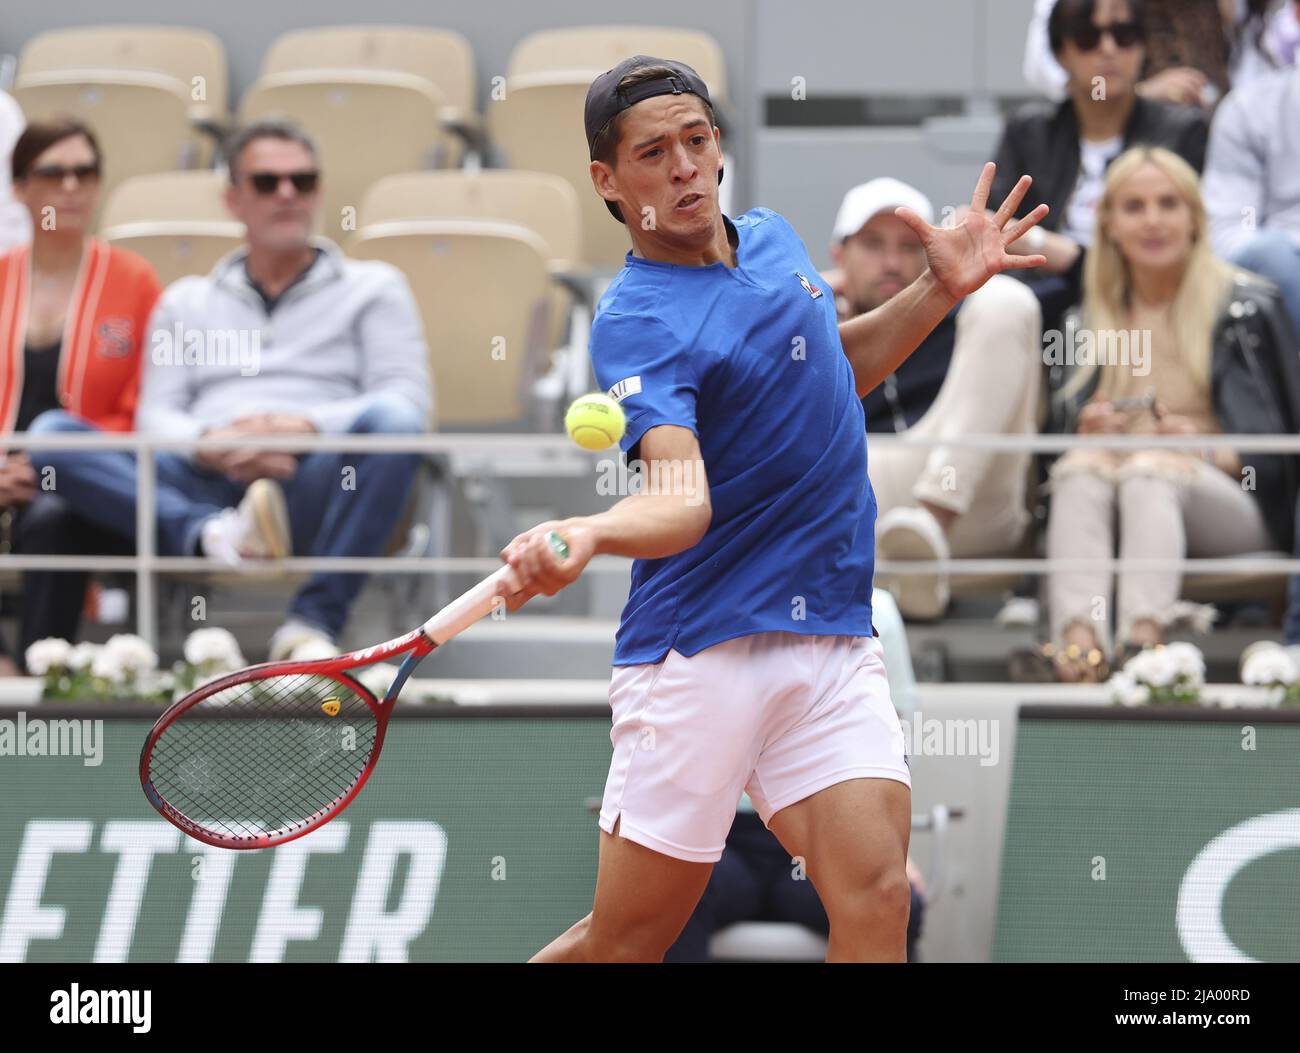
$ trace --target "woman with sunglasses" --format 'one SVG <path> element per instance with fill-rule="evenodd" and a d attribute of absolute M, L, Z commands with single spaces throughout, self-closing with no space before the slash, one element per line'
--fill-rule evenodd
<path fill-rule="evenodd" d="M 143 258 L 95 239 L 90 233 L 99 202 L 100 151 L 93 132 L 77 120 L 65 119 L 31 123 L 15 143 L 11 163 L 14 195 L 31 216 L 32 240 L 0 256 L 0 434 L 26 431 L 42 412 L 59 408 L 108 431 L 129 432 L 133 426 L 148 319 L 161 290 L 153 269 Z M 39 478 L 26 451 L 0 453 L 0 506 L 11 551 L 29 554 L 99 554 L 122 549 L 123 540 L 111 538 L 73 514 L 58 494 L 58 479 Z M 35 640 L 50 636 L 74 639 L 84 601 L 85 573 L 39 571 L 25 574 L 19 656 Z M 0 652 L 0 675 L 16 673 L 18 663 Z"/>
<path fill-rule="evenodd" d="M 1227 92 L 1277 69 L 1294 65 L 1299 30 L 1293 5 L 1285 0 L 1144 0 L 1141 28 L 1148 48 L 1139 93 L 1149 98 L 1212 109 Z M 1067 76 L 1049 48 L 1048 18 L 1057 0 L 1037 0 L 1027 36 L 1023 72 L 1028 84 L 1057 101 L 1065 95 Z"/>
<path fill-rule="evenodd" d="M 1046 255 L 1048 263 L 1027 280 L 1041 301 L 1044 329 L 1057 330 L 1064 310 L 1079 300 L 1084 253 L 1091 242 L 1096 209 L 1109 163 L 1124 150 L 1137 145 L 1163 146 L 1182 157 L 1199 173 L 1204 165 L 1209 123 L 1200 110 L 1143 97 L 1136 91 L 1145 58 L 1142 0 L 1060 0 L 1052 10 L 1048 25 L 1052 51 L 1068 75 L 1068 97 L 1059 104 L 1031 102 L 1008 120 L 996 158 L 998 174 L 991 201 L 1010 192 L 1009 172 L 1030 174 L 1034 181 L 1020 206 L 1021 217 L 1042 203 L 1051 207 L 1046 222 L 1009 248 L 1011 252 Z"/>

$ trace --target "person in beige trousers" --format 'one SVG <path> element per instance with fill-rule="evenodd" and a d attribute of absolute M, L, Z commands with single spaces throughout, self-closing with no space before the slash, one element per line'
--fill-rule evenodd
<path fill-rule="evenodd" d="M 868 400 L 868 430 L 952 438 L 951 445 L 872 448 L 868 469 L 878 506 L 877 553 L 884 560 L 927 560 L 1007 556 L 1018 549 L 1030 522 L 1026 496 L 1031 464 L 1031 452 L 1001 452 L 961 445 L 961 437 L 1037 433 L 1042 380 L 1041 314 L 1037 299 L 1023 283 L 1002 274 L 965 299 L 882 388 L 882 398 Z M 892 213 L 897 206 L 907 206 L 933 223 L 934 207 L 920 191 L 895 179 L 878 178 L 848 191 L 835 222 L 831 252 L 837 271 L 829 275 L 842 319 L 870 311 L 895 295 L 924 272 L 926 259 L 915 233 Z M 878 584 L 894 593 L 905 616 L 929 620 L 943 615 L 951 595 L 946 575 L 878 575 Z"/>
<path fill-rule="evenodd" d="M 1244 399 L 1226 400 L 1238 386 L 1223 378 L 1239 349 L 1233 321 L 1258 314 L 1258 305 L 1278 300 L 1275 287 L 1213 256 L 1197 175 L 1183 159 L 1162 148 L 1134 147 L 1111 163 L 1098 211 L 1096 234 L 1085 268 L 1080 334 L 1095 334 L 1094 347 L 1107 347 L 1100 334 L 1136 334 L 1140 339 L 1123 361 L 1100 360 L 1077 366 L 1056 399 L 1073 412 L 1079 434 L 1210 435 L 1224 431 L 1267 431 L 1282 380 L 1266 379 Z M 1266 459 L 1230 449 L 1150 449 L 1131 451 L 1077 448 L 1062 456 L 1052 468 L 1047 553 L 1050 559 L 1105 560 L 1117 554 L 1124 559 L 1224 558 L 1285 547 L 1290 535 L 1269 506 L 1294 507 L 1294 492 L 1283 493 L 1283 476 L 1265 476 Z M 1107 568 L 1063 567 L 1048 575 L 1051 641 L 1041 651 L 1058 681 L 1095 681 L 1107 675 L 1107 655 L 1120 660 L 1135 650 L 1161 644 L 1179 614 L 1182 574 L 1176 569 L 1131 570 L 1115 578 Z M 1295 358 L 1294 337 L 1288 330 L 1273 347 L 1256 334 L 1243 338 L 1255 365 L 1244 376 L 1267 376 L 1267 363 Z M 1277 420 L 1278 432 L 1292 431 L 1292 422 Z"/>

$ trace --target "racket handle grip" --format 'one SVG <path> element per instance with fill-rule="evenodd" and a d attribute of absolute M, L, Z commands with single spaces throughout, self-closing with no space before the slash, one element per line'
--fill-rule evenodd
<path fill-rule="evenodd" d="M 424 624 L 423 632 L 439 646 L 490 613 L 498 603 L 499 586 L 503 581 L 509 586 L 505 591 L 508 596 L 520 591 L 520 582 L 514 569 L 507 564 L 447 605 Z M 561 558 L 567 558 L 569 548 L 553 530 L 548 536 L 549 543 Z"/>
<path fill-rule="evenodd" d="M 513 568 L 506 565 L 451 602 L 426 622 L 423 627 L 425 634 L 437 644 L 441 645 L 490 613 L 497 602 L 498 585 L 504 581 L 511 585 L 510 592 L 518 591 L 518 578 Z"/>

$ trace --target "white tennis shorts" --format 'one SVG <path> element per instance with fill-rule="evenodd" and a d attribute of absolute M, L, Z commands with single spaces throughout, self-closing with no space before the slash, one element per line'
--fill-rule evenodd
<path fill-rule="evenodd" d="M 620 816 L 619 835 L 664 854 L 688 861 L 711 862 L 720 859 L 742 791 L 747 792 L 765 826 L 776 812 L 832 785 L 855 778 L 885 778 L 911 785 L 903 732 L 890 698 L 881 644 L 877 637 L 819 636 L 767 631 L 710 646 L 689 658 L 672 649 L 661 663 L 615 667 L 610 688 L 613 754 L 598 824 L 610 834 Z"/>

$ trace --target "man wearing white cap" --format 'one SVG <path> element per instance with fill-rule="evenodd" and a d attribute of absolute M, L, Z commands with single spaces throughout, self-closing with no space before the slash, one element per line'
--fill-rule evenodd
<path fill-rule="evenodd" d="M 1029 434 L 1036 433 L 1040 386 L 1041 310 L 1025 284 L 998 274 L 956 306 L 901 366 L 863 400 L 868 430 L 957 437 L 978 434 Z M 1001 453 L 955 445 L 872 448 L 868 470 L 877 501 L 877 551 L 883 560 L 925 560 L 1003 556 L 1016 549 L 1030 522 L 1025 500 L 1031 460 L 1030 453 Z M 879 178 L 852 188 L 845 196 L 835 222 L 831 252 L 840 273 L 835 283 L 841 320 L 876 309 L 918 278 L 927 266 L 925 252 L 915 232 L 893 212 L 901 205 L 933 224 L 934 208 L 922 192 L 894 178 Z M 949 601 L 949 584 L 942 575 L 882 575 L 877 583 L 895 593 L 904 615 L 920 619 L 941 617 Z"/>

